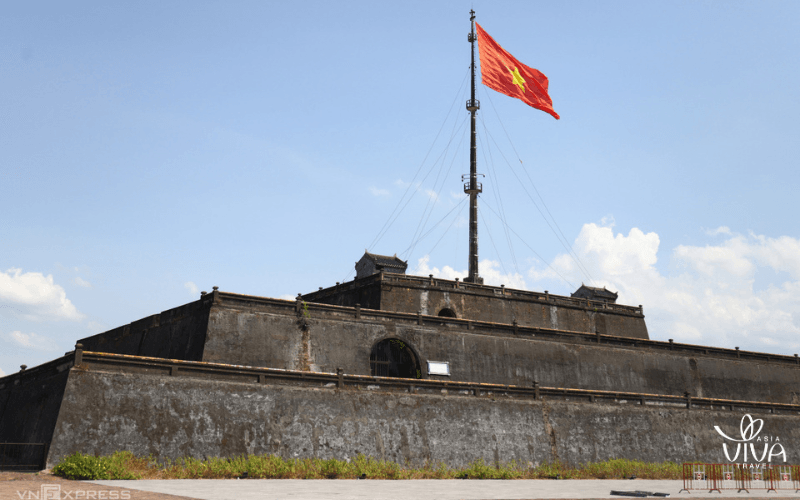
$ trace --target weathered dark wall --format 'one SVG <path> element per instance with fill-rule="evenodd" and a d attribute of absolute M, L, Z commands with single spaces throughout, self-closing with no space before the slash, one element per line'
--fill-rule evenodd
<path fill-rule="evenodd" d="M 72 361 L 72 356 L 66 356 L 29 370 L 0 379 L 0 442 L 21 443 L 49 443 L 53 432 Z M 38 448 L 22 448 L 18 447 L 4 457 L 4 463 L 8 465 L 21 464 L 31 464 L 37 462 L 40 451 Z"/>
<path fill-rule="evenodd" d="M 311 302 L 350 307 L 354 307 L 358 304 L 365 309 L 370 309 L 381 310 L 381 283 L 382 277 L 379 273 L 365 278 L 358 279 L 331 287 L 322 289 L 316 292 L 310 293 L 303 296 L 304 300 Z"/>
<path fill-rule="evenodd" d="M 382 291 L 381 302 L 381 310 L 387 310 L 412 313 L 418 311 L 426 315 L 436 316 L 445 308 L 453 310 L 458 318 L 509 324 L 516 320 L 519 325 L 562 330 L 593 333 L 598 332 L 622 337 L 649 339 L 643 316 L 631 313 L 623 313 L 597 308 L 590 308 L 574 304 L 549 304 L 545 302 L 492 296 L 464 291 L 431 288 L 423 290 L 393 286 Z"/>
<path fill-rule="evenodd" d="M 288 304 L 282 308 L 272 309 L 250 305 L 243 307 L 239 304 L 225 305 L 212 307 L 209 317 L 203 361 L 241 365 L 270 367 L 288 369 L 313 369 L 308 363 L 309 353 L 307 338 L 304 347 L 304 336 L 293 306 Z"/>
<path fill-rule="evenodd" d="M 384 273 L 357 280 L 305 295 L 305 301 L 352 307 L 359 303 L 364 308 L 437 316 L 444 308 L 453 311 L 458 318 L 480 321 L 510 324 L 517 320 L 519 325 L 582 332 L 608 334 L 622 337 L 645 339 L 649 338 L 643 314 L 640 308 L 583 299 L 479 285 L 461 283 L 454 281 Z"/>
<path fill-rule="evenodd" d="M 202 360 L 203 349 L 208 320 L 208 313 L 216 292 L 205 296 L 200 300 L 184 305 L 78 341 L 83 345 L 85 350 L 91 351 L 186 360 Z"/>
<path fill-rule="evenodd" d="M 204 361 L 279 368 L 334 372 L 341 367 L 345 373 L 371 375 L 369 357 L 373 345 L 386 338 L 396 338 L 404 341 L 416 352 L 426 377 L 426 361 L 450 361 L 451 380 L 529 386 L 535 381 L 547 386 L 660 394 L 682 395 L 686 392 L 699 397 L 792 403 L 799 401 L 800 365 L 783 362 L 737 359 L 732 351 L 718 350 L 717 354 L 671 350 L 672 344 L 653 341 L 640 341 L 638 346 L 595 343 L 594 336 L 544 336 L 514 335 L 513 331 L 482 327 L 478 324 L 471 330 L 462 322 L 427 318 L 427 324 L 417 326 L 415 316 L 362 311 L 361 319 L 356 319 L 353 310 L 310 304 L 307 312 L 297 313 L 293 303 L 284 301 L 243 299 L 231 294 L 222 294 L 210 314 Z"/>
<path fill-rule="evenodd" d="M 225 456 L 268 453 L 289 457 L 352 458 L 358 454 L 418 465 L 428 460 L 458 466 L 481 458 L 489 462 L 515 460 L 524 464 L 558 460 L 573 464 L 613 458 L 652 460 L 723 462 L 722 439 L 713 429 L 716 424 L 734 434 L 740 423 L 743 413 L 628 405 L 542 401 L 442 394 L 438 395 L 327 388 L 310 388 L 116 372 L 72 369 L 51 446 L 49 465 L 74 452 L 108 454 L 120 449 L 158 458 Z M 764 420 L 764 435 L 780 438 L 790 464 L 800 460 L 800 417 L 791 415 L 751 414 Z"/>

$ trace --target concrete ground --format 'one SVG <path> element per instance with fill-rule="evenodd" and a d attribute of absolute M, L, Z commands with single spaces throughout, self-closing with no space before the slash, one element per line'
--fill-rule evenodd
<path fill-rule="evenodd" d="M 629 497 L 611 495 L 612 490 L 631 491 L 635 490 L 668 493 L 673 498 L 700 499 L 713 499 L 730 498 L 743 499 L 760 497 L 800 499 L 800 494 L 793 490 L 784 490 L 777 493 L 764 490 L 752 490 L 748 493 L 725 489 L 723 493 L 709 493 L 706 489 L 680 493 L 683 481 L 667 480 L 272 480 L 248 479 L 244 480 L 170 480 L 96 481 L 92 483 L 99 485 L 207 500 L 347 499 L 382 500 L 393 499 L 436 500 L 483 499 L 582 499 L 611 498 L 624 499 Z"/>
<path fill-rule="evenodd" d="M 19 472 L 1 471 L 0 476 L 0 500 L 38 500 L 64 499 L 85 500 L 89 499 L 98 500 L 196 500 L 183 496 L 177 496 L 132 489 L 124 489 L 78 481 L 72 481 L 43 472 Z"/>

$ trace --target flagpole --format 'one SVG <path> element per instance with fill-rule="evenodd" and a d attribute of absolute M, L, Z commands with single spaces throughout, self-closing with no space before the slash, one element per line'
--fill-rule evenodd
<path fill-rule="evenodd" d="M 477 39 L 474 25 L 475 13 L 472 9 L 470 13 L 471 31 L 468 36 L 468 40 L 471 44 L 471 98 L 466 104 L 466 109 L 471 113 L 470 168 L 469 180 L 464 186 L 464 192 L 468 194 L 470 198 L 469 248 L 469 264 L 468 277 L 464 281 L 483 285 L 483 279 L 479 277 L 478 268 L 478 207 L 477 202 L 478 194 L 482 192 L 482 185 L 477 180 L 476 114 L 481 105 L 475 97 L 476 86 L 475 43 Z"/>

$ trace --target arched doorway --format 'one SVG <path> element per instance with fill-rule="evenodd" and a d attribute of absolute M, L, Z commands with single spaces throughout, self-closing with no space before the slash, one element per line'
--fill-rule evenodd
<path fill-rule="evenodd" d="M 449 308 L 443 308 L 443 309 L 439 311 L 438 316 L 440 317 L 444 317 L 457 318 L 457 316 L 454 310 Z"/>
<path fill-rule="evenodd" d="M 396 377 L 401 378 L 421 378 L 421 374 L 416 356 L 412 350 L 404 341 L 397 339 L 386 339 L 377 343 L 373 348 L 370 357 L 370 366 L 372 376 Z"/>

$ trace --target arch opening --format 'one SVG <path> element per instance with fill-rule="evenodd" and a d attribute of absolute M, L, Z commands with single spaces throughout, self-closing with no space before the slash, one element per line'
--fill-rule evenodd
<path fill-rule="evenodd" d="M 373 348 L 370 357 L 370 366 L 372 376 L 396 377 L 401 378 L 421 378 L 421 373 L 416 355 L 413 351 L 404 341 L 397 339 L 386 339 L 377 343 Z"/>
<path fill-rule="evenodd" d="M 454 310 L 450 308 L 443 308 L 443 309 L 439 311 L 438 316 L 440 317 L 444 317 L 457 318 L 457 316 Z"/>

